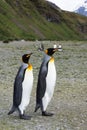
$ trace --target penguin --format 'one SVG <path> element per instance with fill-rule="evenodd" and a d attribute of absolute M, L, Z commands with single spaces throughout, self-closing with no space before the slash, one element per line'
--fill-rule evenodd
<path fill-rule="evenodd" d="M 26 115 L 25 114 L 25 110 L 28 105 L 30 101 L 30 97 L 33 85 L 33 68 L 31 64 L 29 62 L 30 56 L 33 54 L 31 53 L 27 54 L 25 54 L 22 56 L 22 60 L 23 62 L 19 69 L 17 74 L 15 78 L 14 84 L 13 97 L 13 105 L 11 109 L 8 113 L 8 115 L 9 115 L 16 111 L 17 110 L 18 110 L 20 119 L 24 119 L 27 120 L 31 119 L 31 117 Z"/>
<path fill-rule="evenodd" d="M 57 51 L 58 51 L 58 48 L 49 48 L 43 52 L 46 52 L 43 54 L 45 54 L 41 65 L 38 77 L 38 79 L 36 91 L 36 102 L 35 113 L 40 107 L 42 114 L 42 116 L 51 116 L 54 114 L 52 113 L 46 112 L 47 107 L 53 96 L 54 90 L 56 83 L 56 68 L 55 66 L 53 54 Z"/>

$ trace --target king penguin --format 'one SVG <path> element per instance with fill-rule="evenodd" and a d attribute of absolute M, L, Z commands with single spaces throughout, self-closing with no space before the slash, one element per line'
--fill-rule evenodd
<path fill-rule="evenodd" d="M 42 112 L 42 116 L 52 116 L 53 114 L 54 113 L 50 113 L 46 112 L 47 107 L 49 103 L 50 102 L 53 95 L 56 82 L 56 70 L 54 60 L 53 54 L 57 51 L 58 51 L 58 48 L 49 48 L 43 52 L 46 52 L 43 54 L 45 54 L 41 65 L 38 77 L 38 79 L 36 93 L 36 103 L 35 112 L 40 108 Z"/>
<path fill-rule="evenodd" d="M 25 114 L 25 110 L 28 105 L 30 101 L 30 97 L 32 89 L 33 83 L 33 68 L 31 64 L 29 62 L 30 56 L 33 54 L 31 53 L 27 54 L 25 54 L 22 56 L 22 60 L 23 62 L 21 66 L 20 67 L 15 79 L 14 83 L 13 98 L 13 105 L 11 109 L 8 114 L 9 115 L 16 111 L 17 110 L 18 110 L 20 119 L 24 119 L 27 120 L 31 119 L 31 117 L 26 115 Z"/>

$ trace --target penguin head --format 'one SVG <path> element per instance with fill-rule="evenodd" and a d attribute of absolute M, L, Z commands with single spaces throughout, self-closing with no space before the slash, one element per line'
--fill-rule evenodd
<path fill-rule="evenodd" d="M 49 48 L 45 50 L 45 53 L 50 56 L 52 56 L 57 50 L 58 52 L 58 48 Z"/>
<path fill-rule="evenodd" d="M 25 54 L 22 56 L 22 60 L 23 62 L 28 64 L 30 56 L 34 53 L 28 53 L 30 54 Z"/>

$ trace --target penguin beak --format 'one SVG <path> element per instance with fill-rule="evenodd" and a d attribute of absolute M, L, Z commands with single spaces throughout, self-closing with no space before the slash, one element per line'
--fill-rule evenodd
<path fill-rule="evenodd" d="M 34 54 L 32 53 L 31 51 L 30 55 Z"/>
<path fill-rule="evenodd" d="M 58 50 L 58 48 L 54 48 L 53 52 L 59 51 Z"/>
<path fill-rule="evenodd" d="M 34 53 L 30 53 L 26 56 L 29 57 Z"/>

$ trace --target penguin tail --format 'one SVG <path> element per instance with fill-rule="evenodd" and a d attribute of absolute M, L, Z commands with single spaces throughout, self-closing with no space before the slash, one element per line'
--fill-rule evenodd
<path fill-rule="evenodd" d="M 14 107 L 13 105 L 11 109 L 8 113 L 8 115 L 9 115 L 16 111 L 15 105 Z"/>
<path fill-rule="evenodd" d="M 35 111 L 33 112 L 35 112 L 41 107 L 40 104 L 37 104 L 35 108 Z"/>

